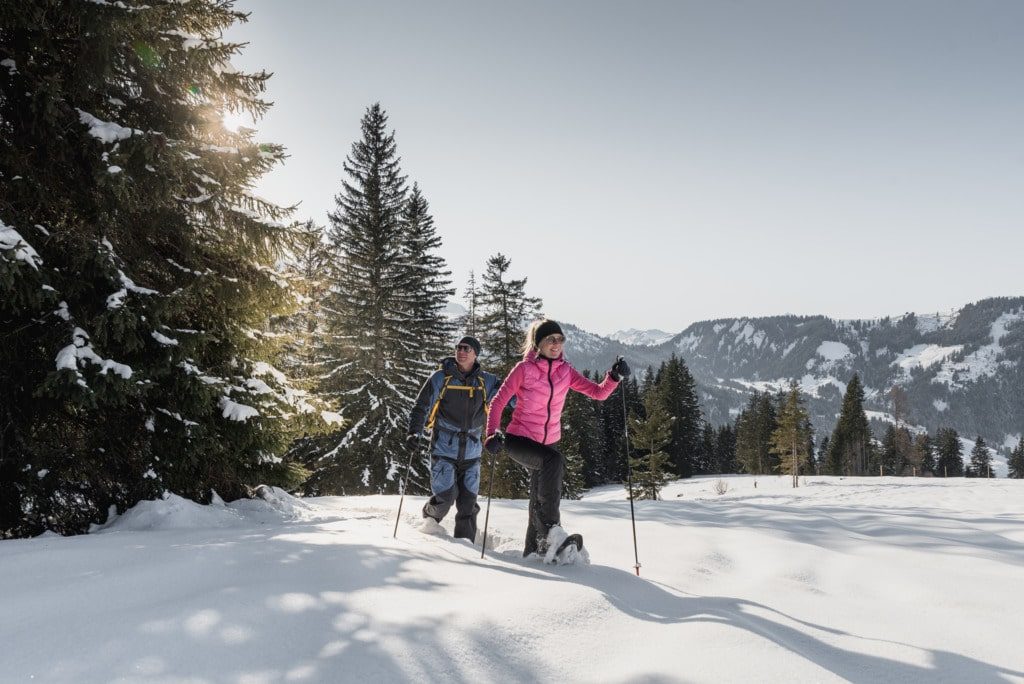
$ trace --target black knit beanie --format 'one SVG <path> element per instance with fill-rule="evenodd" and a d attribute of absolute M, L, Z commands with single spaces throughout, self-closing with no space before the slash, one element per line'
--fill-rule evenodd
<path fill-rule="evenodd" d="M 564 334 L 558 323 L 551 320 L 545 320 L 536 328 L 534 335 L 534 346 L 539 347 L 540 342 L 546 337 L 553 334 L 560 334 L 564 336 Z"/>
<path fill-rule="evenodd" d="M 473 348 L 477 356 L 479 356 L 482 348 L 480 342 L 475 338 L 471 336 L 464 336 L 459 342 L 458 344 L 464 344 L 468 345 Z"/>

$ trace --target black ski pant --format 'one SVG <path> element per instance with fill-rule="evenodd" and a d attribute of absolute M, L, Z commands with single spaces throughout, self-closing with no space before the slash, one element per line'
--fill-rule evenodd
<path fill-rule="evenodd" d="M 477 516 L 481 508 L 477 503 L 480 474 L 480 459 L 456 460 L 433 456 L 432 461 L 432 469 L 431 473 L 433 494 L 424 507 L 423 512 L 424 517 L 432 517 L 439 522 L 444 518 L 454 503 L 456 510 L 454 537 L 467 539 L 475 543 L 477 532 Z"/>
<path fill-rule="evenodd" d="M 528 469 L 530 476 L 529 497 L 529 516 L 523 556 L 542 550 L 546 542 L 548 532 L 552 526 L 560 524 L 560 505 L 565 467 L 565 461 L 563 455 L 551 445 L 544 445 L 524 437 L 508 434 L 505 440 L 505 445 L 508 455 L 512 460 Z"/>

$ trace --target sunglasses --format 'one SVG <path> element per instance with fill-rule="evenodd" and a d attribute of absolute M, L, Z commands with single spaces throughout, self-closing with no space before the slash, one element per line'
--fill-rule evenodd
<path fill-rule="evenodd" d="M 545 337 L 541 340 L 541 344 L 563 344 L 566 340 L 566 336 L 559 334 L 553 334 Z"/>
<path fill-rule="evenodd" d="M 470 345 L 466 344 L 459 344 L 455 346 L 457 351 L 467 353 L 475 350 Z"/>

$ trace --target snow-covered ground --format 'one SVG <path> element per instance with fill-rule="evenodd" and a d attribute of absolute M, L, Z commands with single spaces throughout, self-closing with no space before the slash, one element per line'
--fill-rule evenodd
<path fill-rule="evenodd" d="M 176 497 L 142 504 L 91 535 L 0 542 L 0 682 L 473 682 L 482 681 L 693 682 L 1024 682 L 1024 651 L 1020 647 L 1024 592 L 1024 481 L 872 478 L 808 478 L 794 491 L 787 477 L 723 477 L 728 492 L 715 494 L 716 477 L 673 483 L 659 502 L 636 502 L 641 577 L 634 575 L 629 506 L 620 487 L 601 488 L 562 507 L 565 526 L 584 535 L 592 558 L 590 566 L 549 566 L 520 557 L 526 502 L 497 500 L 490 510 L 494 547 L 481 561 L 479 547 L 420 530 L 422 498 L 407 497 L 397 539 L 392 538 L 398 497 L 363 497 L 260 501 L 201 507 Z"/>

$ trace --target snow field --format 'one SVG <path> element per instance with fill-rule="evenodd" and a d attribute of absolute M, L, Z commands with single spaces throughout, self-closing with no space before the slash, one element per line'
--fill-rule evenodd
<path fill-rule="evenodd" d="M 399 497 L 330 497 L 298 501 L 277 490 L 267 499 L 203 507 L 176 497 L 140 505 L 85 537 L 0 541 L 0 681 L 59 682 L 601 681 L 1024 682 L 1024 656 L 1017 645 L 1024 600 L 1019 590 L 1024 562 L 1024 481 L 887 478 L 803 478 L 795 491 L 788 477 L 725 476 L 728 492 L 715 494 L 715 476 L 671 483 L 660 502 L 635 502 L 642 577 L 635 577 L 628 501 L 621 487 L 601 487 L 580 501 L 563 501 L 563 527 L 584 535 L 592 566 L 557 566 L 520 558 L 526 519 L 525 501 L 493 501 L 487 557 L 467 541 L 451 539 L 452 515 L 439 528 L 423 530 L 422 497 L 406 497 L 396 540 L 392 536 Z"/>

